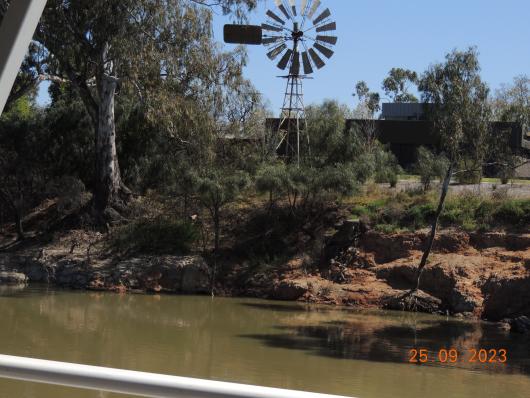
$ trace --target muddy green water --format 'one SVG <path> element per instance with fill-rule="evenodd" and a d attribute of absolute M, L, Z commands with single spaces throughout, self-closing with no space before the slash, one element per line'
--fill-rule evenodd
<path fill-rule="evenodd" d="M 391 312 L 361 312 L 323 307 L 253 300 L 179 296 L 121 295 L 109 293 L 78 292 L 29 288 L 22 290 L 0 290 L 0 353 L 202 378 L 346 395 L 362 398 L 491 397 L 530 397 L 530 341 L 527 337 L 511 335 L 487 324 L 463 322 L 452 319 Z M 472 348 L 507 348 L 509 362 L 504 365 L 476 365 L 462 361 L 454 365 L 437 364 L 415 365 L 407 363 L 409 350 L 415 346 L 428 349 L 434 352 L 444 347 L 455 347 L 463 351 Z M 124 397 L 119 395 L 0 379 L 0 398 Z"/>

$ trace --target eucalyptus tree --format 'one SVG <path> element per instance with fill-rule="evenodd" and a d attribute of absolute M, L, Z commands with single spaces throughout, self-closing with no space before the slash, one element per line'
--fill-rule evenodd
<path fill-rule="evenodd" d="M 430 104 L 428 116 L 433 123 L 435 131 L 440 137 L 442 148 L 449 160 L 447 165 L 437 208 L 426 247 L 417 271 L 416 291 L 419 287 L 422 272 L 426 264 L 431 251 L 436 234 L 439 218 L 443 210 L 451 180 L 456 173 L 481 172 L 487 154 L 490 113 L 488 98 L 489 90 L 487 84 L 481 80 L 478 53 L 474 47 L 464 51 L 454 50 L 445 56 L 445 62 L 432 65 L 421 77 L 419 87 L 423 102 Z M 460 166 L 464 166 L 465 170 L 456 170 Z"/>
<path fill-rule="evenodd" d="M 413 102 L 417 104 L 418 100 L 414 94 L 410 93 L 410 86 L 418 84 L 418 77 L 417 73 L 411 70 L 400 68 L 392 68 L 389 72 L 388 77 L 383 80 L 382 88 L 387 96 L 390 96 L 393 102 L 402 103 Z"/>
<path fill-rule="evenodd" d="M 140 105 L 150 110 L 152 119 L 158 124 L 172 125 L 175 117 L 183 119 L 193 114 L 200 115 L 200 103 L 210 87 L 229 75 L 240 75 L 241 63 L 238 57 L 229 53 L 222 53 L 214 43 L 212 31 L 212 7 L 220 7 L 223 13 L 230 13 L 237 18 L 243 18 L 246 12 L 255 6 L 255 0 L 202 1 L 198 0 L 49 0 L 36 33 L 35 42 L 45 58 L 41 70 L 47 79 L 71 84 L 76 88 L 90 117 L 95 135 L 95 175 L 93 184 L 94 196 L 93 206 L 98 216 L 105 215 L 108 208 L 122 210 L 130 192 L 122 180 L 117 152 L 115 106 L 118 93 L 135 94 Z M 173 135 L 182 143 L 181 132 L 189 129 L 185 122 L 179 122 L 179 131 Z"/>
<path fill-rule="evenodd" d="M 380 104 L 381 99 L 379 93 L 370 91 L 369 87 L 365 81 L 360 81 L 356 83 L 353 95 L 353 97 L 357 97 L 359 102 L 355 113 L 357 118 L 373 119 L 376 113 L 381 109 Z"/>
<path fill-rule="evenodd" d="M 512 122 L 519 122 L 527 126 L 530 122 L 530 78 L 524 74 L 519 76 L 516 76 L 511 84 L 504 84 L 495 93 L 493 100 L 493 105 L 494 115 L 497 120 Z"/>

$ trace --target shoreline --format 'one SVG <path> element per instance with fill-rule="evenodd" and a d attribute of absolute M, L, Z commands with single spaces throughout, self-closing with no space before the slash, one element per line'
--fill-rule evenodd
<path fill-rule="evenodd" d="M 326 241 L 323 253 L 330 265 L 319 268 L 317 261 L 306 254 L 298 254 L 278 266 L 259 272 L 248 272 L 248 261 L 226 255 L 220 262 L 215 288 L 215 295 L 225 297 L 245 297 L 373 309 L 404 309 L 398 298 L 411 289 L 415 270 L 427 231 L 388 234 L 372 231 L 363 232 L 356 243 L 351 238 L 359 224 L 355 222 L 344 222 Z M 423 274 L 421 290 L 416 298 L 416 311 L 504 323 L 508 320 L 530 315 L 530 234 L 484 233 L 471 233 L 455 230 L 442 230 L 436 240 L 433 255 Z M 46 283 L 51 286 L 81 290 L 145 293 L 192 294 L 211 295 L 211 268 L 201 255 L 182 256 L 168 255 L 141 255 L 123 258 L 96 251 L 88 260 L 82 244 L 70 253 L 56 244 L 40 244 L 21 250 L 0 253 L 0 285 L 15 281 L 26 283 Z"/>

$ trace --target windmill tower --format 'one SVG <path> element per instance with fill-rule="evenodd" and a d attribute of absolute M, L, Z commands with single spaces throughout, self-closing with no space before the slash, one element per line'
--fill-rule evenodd
<path fill-rule="evenodd" d="M 286 87 L 278 125 L 279 144 L 277 148 L 278 153 L 288 161 L 293 161 L 299 164 L 302 157 L 302 140 L 309 141 L 306 131 L 306 123 L 303 90 L 303 80 L 308 78 L 317 69 L 322 69 L 326 65 L 321 55 L 328 59 L 334 54 L 332 48 L 337 42 L 337 37 L 333 35 L 336 29 L 336 23 L 331 20 L 331 11 L 327 8 L 319 12 L 321 0 L 302 0 L 298 9 L 296 0 L 274 0 L 278 10 L 266 10 L 267 21 L 260 26 L 238 25 L 225 25 L 225 42 L 244 44 L 263 44 L 267 49 L 267 55 L 270 60 L 275 61 L 279 59 L 277 66 L 281 71 L 287 71 L 287 75 L 278 76 L 286 80 Z"/>

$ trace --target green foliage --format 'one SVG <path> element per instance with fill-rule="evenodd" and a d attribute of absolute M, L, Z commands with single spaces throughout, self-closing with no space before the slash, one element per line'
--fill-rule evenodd
<path fill-rule="evenodd" d="M 239 170 L 235 170 L 223 169 L 221 165 L 217 165 L 211 164 L 208 169 L 205 169 L 203 174 L 198 176 L 196 187 L 198 197 L 203 206 L 209 211 L 214 227 L 214 250 L 217 255 L 220 243 L 221 225 L 221 213 L 224 206 L 233 201 L 240 195 L 241 191 L 249 185 L 250 179 L 247 173 Z"/>
<path fill-rule="evenodd" d="M 357 157 L 355 162 L 351 165 L 354 172 L 356 180 L 360 183 L 363 184 L 367 182 L 372 178 L 375 173 L 377 166 L 374 155 L 368 152 L 366 152 L 361 154 Z"/>
<path fill-rule="evenodd" d="M 311 189 L 314 193 L 314 196 L 329 194 L 331 195 L 346 196 L 351 196 L 357 191 L 358 186 L 353 169 L 347 164 L 338 164 L 335 166 L 329 166 L 324 168 L 313 174 L 312 179 L 312 185 Z"/>
<path fill-rule="evenodd" d="M 193 244 L 198 238 L 199 234 L 196 228 L 193 224 L 162 218 L 153 220 L 139 220 L 122 227 L 113 232 L 110 242 L 110 247 L 120 252 L 147 254 L 176 254 L 180 255 L 189 253 Z"/>
<path fill-rule="evenodd" d="M 356 117 L 360 118 L 369 119 L 373 119 L 375 114 L 381 109 L 380 104 L 381 99 L 379 93 L 371 92 L 366 82 L 364 81 L 359 81 L 355 86 L 355 91 L 353 94 L 354 97 L 357 96 L 359 102 L 356 111 Z"/>
<path fill-rule="evenodd" d="M 248 186 L 250 180 L 248 174 L 240 171 L 229 172 L 229 171 L 211 169 L 207 171 L 205 175 L 197 177 L 197 191 L 203 204 L 214 212 L 221 207 L 237 198 L 241 191 Z"/>
<path fill-rule="evenodd" d="M 272 207 L 276 199 L 280 196 L 285 193 L 288 186 L 288 179 L 287 168 L 284 163 L 275 163 L 271 164 L 267 164 L 263 166 L 258 170 L 255 181 L 257 191 L 260 193 L 267 193 L 269 198 L 269 205 Z"/>
<path fill-rule="evenodd" d="M 85 186 L 91 187 L 94 176 L 93 166 L 95 161 L 93 131 L 90 119 L 79 96 L 71 85 L 65 84 L 52 84 L 49 89 L 52 100 L 51 104 L 44 111 L 45 118 L 40 127 L 39 135 L 43 137 L 45 144 L 40 149 L 51 178 L 56 179 L 66 175 L 80 179 Z"/>
<path fill-rule="evenodd" d="M 344 163 L 353 162 L 356 155 L 361 152 L 361 148 L 360 137 L 354 129 L 346 130 L 346 120 L 350 115 L 348 108 L 335 101 L 328 100 L 317 106 L 311 106 L 307 108 L 307 135 L 309 139 L 309 148 L 305 147 L 302 148 L 310 159 L 306 159 L 306 163 L 310 164 L 313 167 L 319 168 L 340 163 Z"/>
<path fill-rule="evenodd" d="M 456 166 L 462 158 L 466 158 L 466 165 L 480 171 L 489 149 L 487 140 L 491 111 L 488 100 L 489 89 L 486 83 L 482 81 L 480 74 L 480 67 L 477 50 L 473 47 L 465 51 L 459 51 L 455 50 L 446 55 L 446 62 L 432 65 L 421 77 L 419 87 L 423 102 L 431 104 L 428 109 L 428 117 L 434 122 L 434 128 L 441 140 L 441 146 L 451 162 Z"/>
<path fill-rule="evenodd" d="M 403 171 L 399 165 L 396 157 L 389 151 L 380 146 L 377 149 L 373 155 L 375 162 L 375 181 L 378 183 L 389 183 L 391 187 L 396 187 L 398 180 L 398 175 Z"/>
<path fill-rule="evenodd" d="M 455 227 L 470 231 L 483 229 L 490 230 L 500 229 L 525 230 L 530 226 L 530 200 L 523 200 L 486 198 L 470 193 L 466 193 L 449 197 L 446 202 L 445 208 L 440 217 L 440 224 L 445 227 Z M 416 193 L 411 191 L 382 197 L 358 204 L 351 210 L 352 214 L 364 219 L 380 231 L 389 232 L 405 229 L 414 231 L 429 226 L 435 216 L 438 197 L 433 194 Z"/>
<path fill-rule="evenodd" d="M 388 77 L 383 81 L 382 88 L 387 96 L 391 96 L 392 102 L 402 103 L 400 102 L 406 103 L 413 102 L 417 104 L 418 100 L 414 95 L 409 92 L 409 85 L 412 84 L 414 85 L 418 83 L 418 76 L 416 72 L 410 70 L 399 68 L 392 68 L 389 73 Z"/>
<path fill-rule="evenodd" d="M 482 179 L 482 175 L 483 165 L 475 158 L 467 156 L 464 156 L 459 159 L 458 164 L 457 162 L 459 171 L 454 175 L 459 184 L 480 184 Z"/>
<path fill-rule="evenodd" d="M 428 149 L 424 147 L 419 147 L 417 153 L 417 161 L 414 167 L 415 172 L 419 175 L 424 191 L 427 191 L 431 186 L 432 181 L 436 178 L 441 182 L 444 178 L 449 166 L 449 160 L 443 155 L 436 155 Z"/>
<path fill-rule="evenodd" d="M 493 223 L 512 225 L 528 230 L 530 227 L 530 200 L 508 200 L 493 209 L 490 208 L 491 212 L 491 220 L 490 225 Z M 488 214 L 486 213 L 484 220 L 488 220 Z"/>
<path fill-rule="evenodd" d="M 43 159 L 47 149 L 46 134 L 42 134 L 44 121 L 43 114 L 35 110 L 30 112 L 26 118 L 22 116 L 14 109 L 0 119 L 0 208 L 11 215 L 17 226 L 19 238 L 23 238 L 22 221 L 25 212 L 40 202 L 45 196 L 46 183 L 49 176 L 47 170 L 49 166 Z"/>
<path fill-rule="evenodd" d="M 503 84 L 500 89 L 496 91 L 493 103 L 493 107 L 495 120 L 510 122 L 519 122 L 524 126 L 530 126 L 530 78 L 524 75 L 514 77 L 512 84 Z"/>

